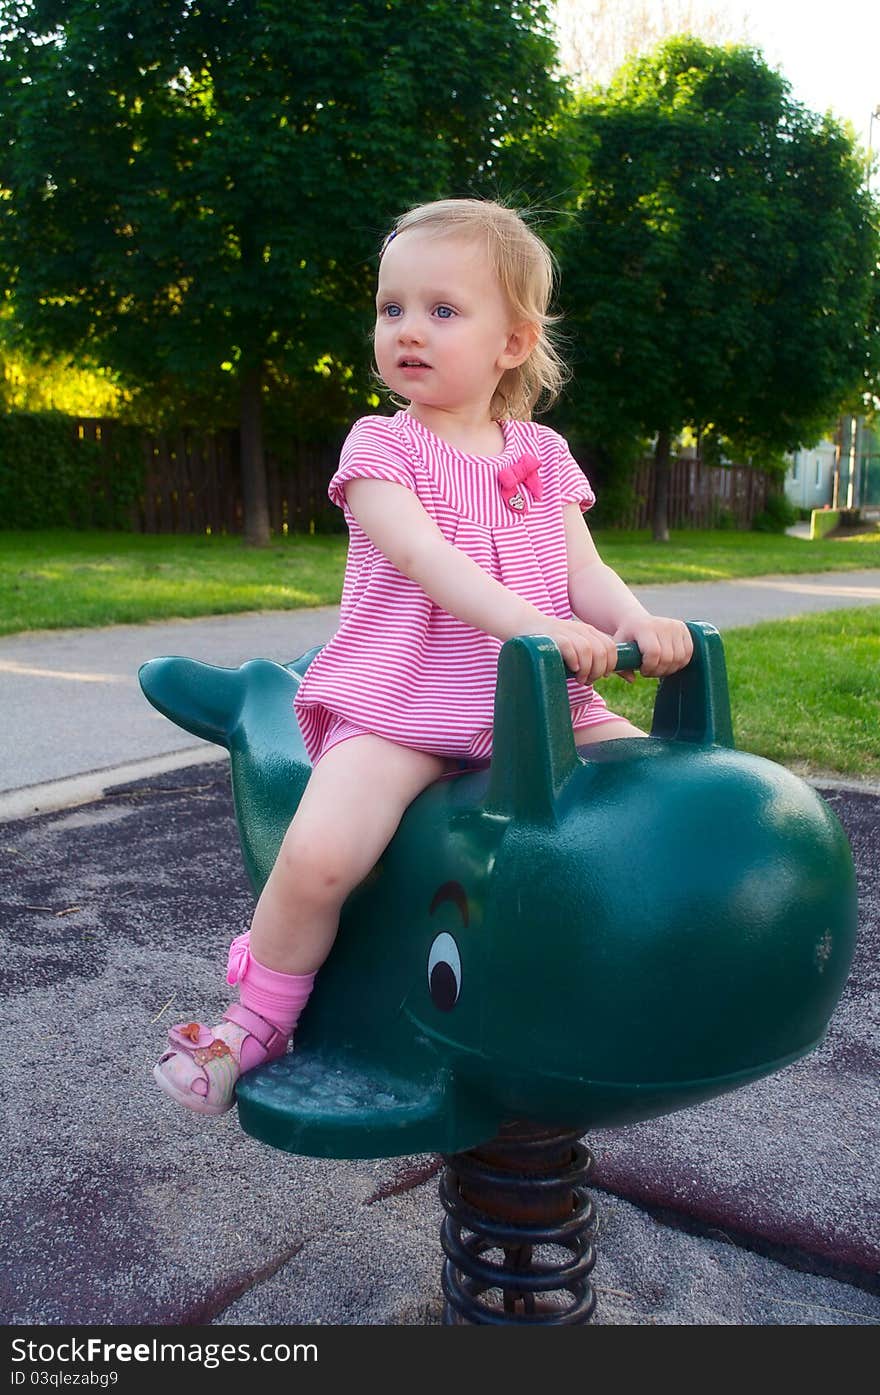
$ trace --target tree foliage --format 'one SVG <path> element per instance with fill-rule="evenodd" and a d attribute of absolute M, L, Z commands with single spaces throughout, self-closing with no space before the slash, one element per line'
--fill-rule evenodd
<path fill-rule="evenodd" d="M 564 232 L 561 249 L 568 331 L 575 345 L 573 415 L 587 440 L 618 445 L 636 434 L 656 439 L 661 475 L 671 440 L 684 426 L 720 434 L 749 452 L 784 451 L 815 440 L 849 393 L 868 388 L 877 346 L 877 209 L 864 187 L 862 167 L 850 137 L 832 118 L 813 115 L 790 98 L 786 81 L 748 47 L 713 48 L 689 38 L 672 40 L 624 67 L 606 92 L 583 98 L 572 116 L 582 162 L 583 195 Z M 655 515 L 655 536 L 665 536 L 665 518 Z M 656 496 L 663 507 L 662 478 Z"/>
<path fill-rule="evenodd" d="M 56 411 L 69 416 L 92 417 L 118 417 L 125 407 L 121 392 L 106 375 L 63 360 L 33 361 L 14 351 L 5 351 L 0 343 L 0 410 L 35 412 Z"/>
<path fill-rule="evenodd" d="M 475 192 L 493 178 L 493 165 L 506 141 L 547 122 L 558 104 L 553 45 L 543 2 L 522 0 L 503 6 L 481 0 L 428 0 L 417 9 L 399 0 L 164 0 L 23 0 L 7 9 L 0 56 L 2 81 L 0 247 L 22 340 L 31 349 L 86 352 L 134 381 L 203 397 L 240 413 L 251 485 L 244 495 L 252 539 L 267 537 L 265 506 L 258 489 L 262 403 L 267 383 L 291 386 L 302 396 L 315 381 L 338 414 L 365 392 L 367 377 L 350 369 L 369 359 L 367 332 L 372 252 L 394 216 L 411 203 L 445 194 Z"/>
<path fill-rule="evenodd" d="M 67 358 L 31 358 L 6 343 L 10 330 L 10 306 L 0 311 L 0 412 L 13 411 L 35 413 L 56 412 L 74 416 L 94 417 L 117 416 L 126 408 L 124 396 L 110 374 L 91 368 Z"/>

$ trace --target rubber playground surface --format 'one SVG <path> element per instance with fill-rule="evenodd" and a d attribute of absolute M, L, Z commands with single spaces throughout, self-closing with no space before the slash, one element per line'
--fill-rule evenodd
<path fill-rule="evenodd" d="M 8 1027 L 0 1190 L 7 1219 L 0 1284 L 1 1321 L 11 1324 L 437 1324 L 441 1318 L 438 1159 L 431 1156 L 350 1162 L 296 1157 L 264 1147 L 240 1131 L 235 1112 L 217 1121 L 187 1114 L 153 1088 L 150 1071 L 170 1023 L 223 1010 L 225 948 L 249 920 L 252 898 L 241 865 L 225 762 L 177 770 L 121 787 L 98 801 L 0 826 L 7 948 L 2 970 Z M 596 1283 L 598 1324 L 874 1325 L 880 1318 L 878 983 L 880 976 L 879 796 L 835 787 L 824 791 L 852 841 L 861 883 L 860 943 L 850 980 L 822 1048 L 774 1076 L 704 1105 L 642 1125 L 598 1132 L 587 1140 L 597 1157 L 593 1191 L 600 1217 Z"/>

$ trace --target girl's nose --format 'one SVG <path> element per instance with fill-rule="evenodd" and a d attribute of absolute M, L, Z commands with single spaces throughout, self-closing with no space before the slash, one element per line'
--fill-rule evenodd
<path fill-rule="evenodd" d="M 401 317 L 398 332 L 398 338 L 403 343 L 424 342 L 424 332 L 422 324 L 414 316 Z"/>

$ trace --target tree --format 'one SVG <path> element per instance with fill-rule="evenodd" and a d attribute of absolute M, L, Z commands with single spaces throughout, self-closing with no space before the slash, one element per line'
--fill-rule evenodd
<path fill-rule="evenodd" d="M 790 99 L 787 82 L 747 47 L 711 48 L 694 39 L 675 39 L 624 67 L 606 92 L 583 98 L 572 117 L 583 157 L 583 195 L 560 240 L 567 328 L 575 343 L 573 413 L 588 440 L 620 439 L 621 429 L 655 439 L 655 539 L 667 539 L 666 492 L 671 440 L 684 427 L 714 431 L 748 450 L 787 450 L 815 440 L 850 392 L 866 388 L 877 341 L 877 208 L 863 186 L 863 171 L 852 140 L 833 119 L 812 114 Z"/>
<path fill-rule="evenodd" d="M 417 9 L 399 0 L 170 0 L 152 6 L 133 0 L 19 0 L 0 21 L 1 129 L 7 133 L 0 156 L 0 248 L 22 344 L 30 350 L 85 353 L 136 383 L 175 382 L 216 395 L 233 382 L 239 402 L 247 538 L 256 543 L 269 539 L 261 436 L 267 383 L 293 380 L 304 391 L 317 372 L 343 378 L 366 355 L 372 253 L 395 214 L 424 198 L 479 190 L 505 142 L 548 121 L 559 103 L 555 51 L 543 2 L 520 0 L 504 7 L 484 0 L 431 0 Z"/>
<path fill-rule="evenodd" d="M 53 411 L 71 416 L 93 417 L 116 416 L 124 405 L 121 394 L 108 376 L 73 363 L 56 360 L 33 362 L 18 352 L 5 350 L 0 338 L 0 412 L 10 411 L 41 412 Z"/>

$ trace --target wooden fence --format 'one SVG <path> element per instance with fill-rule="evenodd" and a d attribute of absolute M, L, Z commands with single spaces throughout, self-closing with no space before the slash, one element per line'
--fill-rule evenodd
<path fill-rule="evenodd" d="M 728 526 L 748 528 L 765 506 L 768 490 L 767 476 L 760 470 L 745 465 L 709 466 L 698 459 L 674 458 L 670 466 L 668 502 L 668 521 L 670 528 Z M 633 529 L 651 527 L 653 504 L 653 462 L 646 458 L 638 467 L 633 483 L 637 501 L 624 526 Z"/>
<path fill-rule="evenodd" d="M 238 431 L 201 432 L 182 430 L 165 435 L 143 435 L 144 486 L 131 518 L 132 530 L 147 533 L 239 533 L 244 531 Z M 760 471 L 743 465 L 709 466 L 697 459 L 673 459 L 670 469 L 668 515 L 670 527 L 713 527 L 721 523 L 747 528 L 766 503 L 768 478 Z M 342 514 L 329 503 L 326 486 L 337 465 L 339 443 L 311 444 L 291 441 L 284 460 L 267 451 L 267 467 L 270 525 L 275 533 L 338 530 L 343 527 Z M 629 528 L 643 528 L 651 525 L 653 498 L 653 463 L 645 459 L 638 468 L 633 481 L 636 503 L 624 524 Z M 113 422 L 79 418 L 74 425 L 79 437 L 96 441 L 104 447 L 107 469 L 101 473 L 103 486 L 112 491 Z"/>
<path fill-rule="evenodd" d="M 170 533 L 213 532 L 241 533 L 244 529 L 238 432 L 232 431 L 204 434 L 182 430 L 169 437 L 149 437 L 144 440 L 145 484 L 136 526 L 142 532 Z M 327 486 L 338 462 L 339 445 L 315 445 L 292 441 L 285 460 L 266 452 L 268 498 L 270 526 L 275 533 L 320 531 L 343 526 L 341 513 L 327 499 Z"/>
<path fill-rule="evenodd" d="M 144 433 L 141 446 L 144 466 L 143 486 L 131 517 L 132 531 L 147 533 L 243 533 L 243 510 L 238 431 L 202 432 L 184 429 L 166 434 Z M 329 503 L 326 488 L 338 462 L 339 442 L 314 445 L 292 440 L 283 459 L 269 451 L 266 455 L 270 526 L 276 533 L 321 531 L 344 528 L 341 512 Z M 82 418 L 74 423 L 78 437 L 97 442 L 103 449 L 107 467 L 102 472 L 101 485 L 112 492 L 113 421 Z"/>

